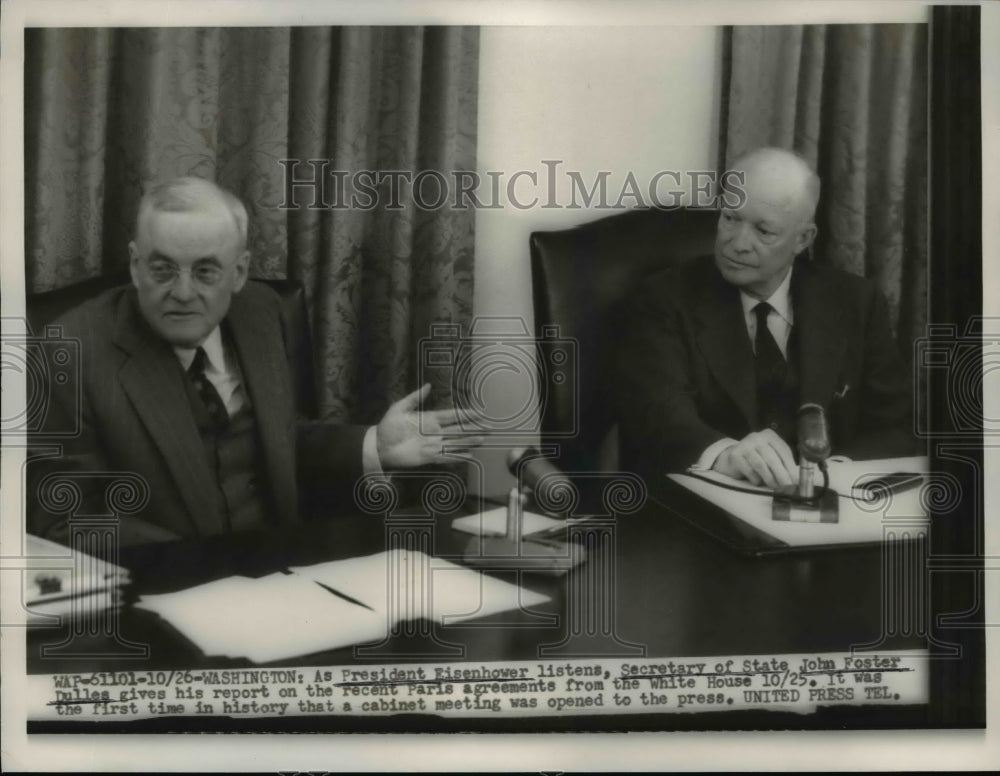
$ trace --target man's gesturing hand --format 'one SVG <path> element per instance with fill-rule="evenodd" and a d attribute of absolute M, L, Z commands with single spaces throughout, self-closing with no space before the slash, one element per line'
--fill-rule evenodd
<path fill-rule="evenodd" d="M 789 446 L 777 433 L 770 429 L 751 433 L 737 443 L 724 450 L 718 457 L 712 467 L 716 471 L 738 479 L 745 479 L 756 485 L 764 485 L 771 488 L 792 484 L 798 481 L 798 469 Z"/>
<path fill-rule="evenodd" d="M 442 463 L 454 460 L 454 453 L 465 448 L 475 447 L 483 443 L 482 437 L 464 432 L 461 424 L 475 420 L 475 415 L 465 410 L 448 409 L 419 412 L 418 407 L 430 392 L 431 386 L 428 382 L 416 391 L 392 404 L 378 424 L 376 430 L 377 449 L 380 462 L 385 469 L 411 468 L 434 463 Z M 444 455 L 443 448 L 447 442 L 450 455 Z"/>

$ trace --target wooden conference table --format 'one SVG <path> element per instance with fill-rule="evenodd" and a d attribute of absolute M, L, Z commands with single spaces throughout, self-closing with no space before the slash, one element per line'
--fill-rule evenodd
<path fill-rule="evenodd" d="M 638 512 L 618 517 L 587 565 L 560 577 L 500 571 L 501 578 L 550 595 L 551 601 L 529 612 L 516 611 L 453 625 L 403 625 L 382 649 L 378 662 L 395 663 L 452 660 L 484 661 L 595 656 L 620 657 L 688 657 L 722 655 L 768 655 L 840 651 L 867 644 L 882 650 L 919 648 L 925 645 L 914 635 L 883 639 L 883 550 L 877 545 L 756 557 L 743 556 L 679 518 L 678 509 L 690 519 L 713 518 L 713 506 L 686 496 L 677 485 L 669 485 Z M 293 527 L 122 549 L 120 561 L 133 575 L 126 602 L 141 594 L 165 593 L 235 574 L 257 577 L 288 567 L 376 553 L 387 548 L 389 521 L 376 515 L 359 515 L 302 523 Z M 147 659 L 91 657 L 101 651 L 101 636 L 77 637 L 78 657 L 40 657 L 41 647 L 65 640 L 65 629 L 42 628 L 28 634 L 28 672 L 44 674 L 109 670 L 252 666 L 248 661 L 208 658 L 155 615 L 126 605 L 119 615 L 119 631 L 123 639 L 150 647 Z M 450 528 L 456 513 L 425 518 L 422 524 L 431 553 L 459 562 L 469 536 Z M 351 647 L 283 661 L 279 665 L 339 665 L 374 661 L 372 653 L 359 660 Z M 601 563 L 600 577 L 611 583 L 589 592 L 581 574 L 595 563 Z M 464 513 L 475 511 L 476 505 L 466 503 Z"/>

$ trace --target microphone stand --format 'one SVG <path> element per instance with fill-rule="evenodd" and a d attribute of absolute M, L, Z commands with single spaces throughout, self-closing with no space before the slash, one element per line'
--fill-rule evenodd
<path fill-rule="evenodd" d="M 479 568 L 512 569 L 559 575 L 585 562 L 587 557 L 586 549 L 577 542 L 560 541 L 547 537 L 523 537 L 523 507 L 533 489 L 527 484 L 522 488 L 516 484 L 508 494 L 505 536 L 501 537 L 480 536 L 470 539 L 463 555 L 464 564 Z M 523 467 L 528 458 L 523 451 L 518 450 L 509 455 L 508 466 L 513 473 L 518 473 L 518 467 Z M 519 476 L 517 481 L 522 482 L 525 477 Z"/>
<path fill-rule="evenodd" d="M 829 487 L 829 475 L 826 460 L 830 451 L 824 413 L 820 405 L 806 404 L 799 410 L 799 452 L 800 460 L 798 484 L 774 489 L 772 506 L 772 520 L 819 523 L 839 523 L 839 495 Z M 814 478 L 817 467 L 823 476 L 823 486 L 816 486 Z"/>

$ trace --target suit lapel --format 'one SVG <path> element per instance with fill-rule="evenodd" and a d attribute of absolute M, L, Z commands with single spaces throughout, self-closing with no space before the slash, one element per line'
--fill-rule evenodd
<path fill-rule="evenodd" d="M 827 410 L 833 393 L 841 387 L 836 384 L 842 366 L 846 343 L 846 333 L 842 324 L 843 308 L 824 286 L 822 280 L 807 262 L 801 260 L 796 266 L 792 280 L 792 296 L 798 352 L 800 380 L 800 403 L 815 403 Z"/>
<path fill-rule="evenodd" d="M 710 282 L 705 285 L 702 296 L 698 304 L 700 330 L 697 336 L 698 343 L 706 362 L 719 383 L 743 414 L 749 427 L 753 428 L 755 421 L 755 393 L 753 352 L 748 336 L 737 289 L 724 281 L 713 268 Z"/>
<path fill-rule="evenodd" d="M 254 302 L 246 290 L 234 296 L 227 318 L 228 330 L 236 349 L 245 386 L 251 402 L 265 460 L 270 487 L 280 518 L 296 515 L 294 427 L 289 427 L 289 421 L 294 423 L 295 411 L 286 377 L 289 370 L 273 312 Z"/>
<path fill-rule="evenodd" d="M 190 515 L 202 534 L 217 534 L 221 529 L 214 505 L 217 498 L 216 488 L 183 383 L 184 377 L 180 364 L 170 346 L 152 332 L 138 311 L 134 291 L 129 291 L 120 302 L 116 318 L 114 343 L 129 355 L 118 375 L 122 388 L 132 403 L 140 421 L 146 428 L 160 452 L 176 483 Z"/>

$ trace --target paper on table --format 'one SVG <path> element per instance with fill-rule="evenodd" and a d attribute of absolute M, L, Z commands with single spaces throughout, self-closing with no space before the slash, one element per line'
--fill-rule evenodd
<path fill-rule="evenodd" d="M 697 472 L 717 482 L 760 492 L 756 495 L 724 489 L 690 476 L 673 474 L 667 476 L 733 515 L 791 546 L 803 546 L 875 542 L 882 540 L 885 528 L 904 519 L 907 525 L 926 521 L 926 513 L 921 503 L 919 488 L 893 494 L 891 500 L 880 508 L 853 500 L 849 495 L 859 495 L 850 487 L 860 481 L 899 471 L 927 472 L 927 458 L 918 457 L 860 461 L 830 461 L 831 487 L 839 493 L 839 522 L 832 524 L 777 521 L 772 519 L 772 499 L 770 491 L 712 472 Z"/>
<path fill-rule="evenodd" d="M 99 558 L 31 534 L 26 534 L 24 549 L 27 556 L 32 559 L 31 567 L 23 572 L 24 603 L 31 605 L 52 600 L 60 601 L 69 596 L 87 595 L 104 590 L 110 591 L 129 583 L 129 574 L 128 570 Z M 69 613 L 56 606 L 63 613 Z"/>
<path fill-rule="evenodd" d="M 828 460 L 829 483 L 831 488 L 843 496 L 849 494 L 859 498 L 864 496 L 865 491 L 860 488 L 865 483 L 893 473 L 901 472 L 927 474 L 929 465 L 927 457 L 923 456 L 865 460 L 858 461 L 833 458 Z M 740 480 L 712 470 L 698 470 L 697 475 L 726 485 L 769 495 L 773 491 L 765 486 L 755 486 L 745 480 Z M 815 485 L 822 485 L 823 479 L 822 472 L 817 469 L 814 476 Z"/>
<path fill-rule="evenodd" d="M 240 576 L 231 576 L 173 593 L 143 596 L 134 604 L 135 608 L 151 611 L 165 619 L 207 655 L 234 656 L 231 651 L 233 645 L 228 626 L 230 607 L 238 607 L 240 601 L 252 598 L 253 579 Z"/>
<path fill-rule="evenodd" d="M 28 626 L 58 626 L 62 617 L 78 618 L 98 612 L 121 609 L 121 602 L 119 592 L 115 587 L 89 593 L 85 593 L 59 599 L 48 599 L 24 604 L 26 622 Z"/>
<path fill-rule="evenodd" d="M 445 625 L 488 616 L 499 612 L 522 608 L 528 608 L 549 601 L 550 597 L 440 559 L 432 558 L 433 604 L 432 619 Z"/>
<path fill-rule="evenodd" d="M 247 658 L 258 663 L 282 659 L 384 638 L 388 630 L 385 616 L 344 600 L 311 581 L 295 575 L 274 574 L 258 579 L 231 577 L 171 594 L 143 597 L 135 606 L 159 613 L 207 655 Z"/>
<path fill-rule="evenodd" d="M 255 662 L 268 662 L 386 638 L 391 625 L 402 620 L 425 618 L 447 624 L 546 602 L 548 597 L 421 553 L 398 550 L 295 569 L 293 574 L 276 573 L 256 580 L 235 575 L 174 593 L 144 596 L 134 606 L 159 614 L 209 656 L 245 657 Z M 324 588 L 321 584 L 361 603 L 354 603 Z"/>
<path fill-rule="evenodd" d="M 295 572 L 320 582 L 381 612 L 388 612 L 393 623 L 404 620 L 429 619 L 445 624 L 468 620 L 522 607 L 528 607 L 548 601 L 549 597 L 420 552 L 394 550 L 368 556 L 293 568 Z"/>
<path fill-rule="evenodd" d="M 480 513 L 457 518 L 452 522 L 451 527 L 456 530 L 479 536 L 504 536 L 506 532 L 507 507 L 500 507 Z M 527 536 L 531 534 L 565 525 L 565 521 L 554 519 L 524 510 L 522 522 L 522 536 Z"/>
<path fill-rule="evenodd" d="M 243 645 L 243 653 L 256 663 L 265 662 L 384 639 L 389 631 L 385 616 L 347 601 L 313 583 L 293 575 L 277 574 L 257 581 L 256 600 L 247 601 L 241 612 L 242 634 L 235 634 L 236 643 Z"/>
<path fill-rule="evenodd" d="M 923 456 L 857 461 L 831 460 L 828 465 L 830 482 L 830 487 L 840 494 L 849 494 L 861 498 L 866 493 L 859 487 L 866 482 L 899 472 L 927 474 L 929 467 L 928 458 Z M 895 499 L 903 494 L 894 494 Z M 821 475 L 816 480 L 821 483 Z"/>

